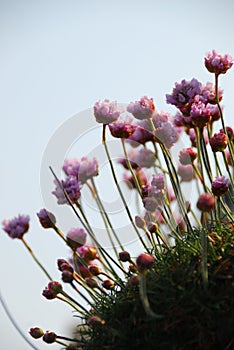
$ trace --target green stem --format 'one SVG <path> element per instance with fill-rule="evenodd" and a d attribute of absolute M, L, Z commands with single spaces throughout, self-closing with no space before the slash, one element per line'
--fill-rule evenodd
<path fill-rule="evenodd" d="M 121 189 L 118 182 L 111 157 L 106 143 L 106 138 L 105 134 L 106 126 L 104 123 L 103 128 L 103 139 L 102 139 L 105 150 L 110 166 L 114 181 L 120 196 L 125 208 L 126 212 L 133 227 L 140 241 L 147 252 L 149 252 L 149 251 L 136 226 L 132 217 Z"/>

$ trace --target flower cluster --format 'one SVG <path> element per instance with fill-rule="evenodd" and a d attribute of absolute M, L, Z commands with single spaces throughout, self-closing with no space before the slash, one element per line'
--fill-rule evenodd
<path fill-rule="evenodd" d="M 215 77 L 215 85 L 209 82 L 204 85 L 196 79 L 177 81 L 171 94 L 166 94 L 166 101 L 177 108 L 176 114 L 172 116 L 165 112 L 157 112 L 153 98 L 145 96 L 121 109 L 118 104 L 107 99 L 94 104 L 94 116 L 97 122 L 102 124 L 102 136 L 103 150 L 106 154 L 115 186 L 123 205 L 123 222 L 131 233 L 135 235 L 139 244 L 137 252 L 128 252 L 112 222 L 112 216 L 103 203 L 100 189 L 95 178 L 99 175 L 99 159 L 86 157 L 65 159 L 62 169 L 66 177 L 60 181 L 54 173 L 55 189 L 51 192 L 57 199 L 57 203 L 69 205 L 79 221 L 78 227 L 71 227 L 66 234 L 60 229 L 54 214 L 44 208 L 37 212 L 37 216 L 43 229 L 51 228 L 63 241 L 69 250 L 68 259 L 58 258 L 57 265 L 61 275 L 61 283 L 54 280 L 37 258 L 24 238 L 24 234 L 29 231 L 29 216 L 20 215 L 11 220 L 3 220 L 3 230 L 12 238 L 19 238 L 50 281 L 41 294 L 48 300 L 53 299 L 68 303 L 82 319 L 80 331 L 77 337 L 71 338 L 58 335 L 52 331 L 44 331 L 38 327 L 31 328 L 29 332 L 34 339 L 42 338 L 44 342 L 62 344 L 66 350 L 76 349 L 89 349 L 88 344 L 97 336 L 111 334 L 109 341 L 103 343 L 103 348 L 112 348 L 111 341 L 117 339 L 117 331 L 108 324 L 108 318 L 119 296 L 130 306 L 133 299 L 135 307 L 139 307 L 131 293 L 135 292 L 140 301 L 140 310 L 147 315 L 146 320 L 139 325 L 147 330 L 147 319 L 154 320 L 166 319 L 160 327 L 165 333 L 169 327 L 176 327 L 177 322 L 171 322 L 171 310 L 180 317 L 181 311 L 174 306 L 162 315 L 155 308 L 156 303 L 152 295 L 159 295 L 169 292 L 159 285 L 157 292 L 147 293 L 147 288 L 158 279 L 164 263 L 170 274 L 176 273 L 181 257 L 190 254 L 188 260 L 193 262 L 188 271 L 197 266 L 189 277 L 207 291 L 210 271 L 216 271 L 213 285 L 221 272 L 222 280 L 232 280 L 233 240 L 226 250 L 219 249 L 216 257 L 215 249 L 218 243 L 222 241 L 222 224 L 227 223 L 232 229 L 234 224 L 233 205 L 234 129 L 224 123 L 223 109 L 221 105 L 223 91 L 218 86 L 218 77 L 232 67 L 232 58 L 228 55 L 221 55 L 214 50 L 205 57 L 205 66 Z M 112 247 L 111 251 L 102 244 L 82 201 L 84 188 L 91 195 L 106 230 L 105 238 Z M 112 158 L 107 141 L 108 137 L 118 138 L 122 151 L 117 161 Z M 132 193 L 137 202 L 131 208 L 118 178 L 120 167 L 128 193 Z M 188 142 L 188 146 L 178 150 L 181 134 Z M 188 287 L 173 282 L 178 294 Z M 65 291 L 62 282 L 73 291 L 72 296 Z M 123 308 L 121 312 L 123 318 L 128 318 L 128 312 Z M 214 269 L 210 269 L 210 261 L 214 257 Z M 222 258 L 223 251 L 228 252 L 228 259 Z M 138 323 L 134 316 L 131 321 L 134 325 Z M 222 267 L 217 267 L 218 262 L 223 259 Z M 78 298 L 72 297 L 77 292 Z M 122 320 L 117 320 L 118 327 Z M 215 128 L 221 122 L 221 127 Z"/>

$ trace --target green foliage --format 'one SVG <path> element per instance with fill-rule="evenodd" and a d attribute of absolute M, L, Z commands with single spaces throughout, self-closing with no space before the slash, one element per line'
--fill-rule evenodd
<path fill-rule="evenodd" d="M 208 242 L 208 261 L 209 283 L 206 290 L 202 282 L 200 262 L 200 233 L 197 229 L 194 235 L 185 236 L 184 241 L 177 242 L 175 246 L 161 253 L 160 258 L 158 255 L 153 269 L 146 274 L 147 287 L 147 293 L 152 310 L 156 313 L 164 316 L 160 319 L 153 318 L 146 315 L 140 299 L 138 286 L 131 286 L 127 279 L 124 289 L 114 289 L 109 297 L 101 297 L 96 306 L 100 317 L 105 320 L 105 324 L 96 326 L 91 329 L 81 329 L 85 344 L 83 349 L 88 350 L 104 349 L 109 350 L 130 349 L 195 350 L 232 349 L 234 345 L 233 327 L 234 323 L 234 236 L 233 227 L 227 224 L 222 224 L 220 234 L 217 227 L 211 227 L 207 230 Z"/>

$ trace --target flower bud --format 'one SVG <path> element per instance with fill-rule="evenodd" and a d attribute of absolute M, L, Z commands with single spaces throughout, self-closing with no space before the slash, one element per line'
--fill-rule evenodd
<path fill-rule="evenodd" d="M 49 344 L 54 343 L 56 339 L 57 336 L 54 332 L 50 331 L 46 331 L 46 332 L 43 336 L 43 341 Z"/>
<path fill-rule="evenodd" d="M 131 260 L 130 254 L 126 251 L 123 251 L 119 253 L 119 257 L 120 261 L 125 262 L 130 262 Z"/>
<path fill-rule="evenodd" d="M 30 328 L 29 333 L 34 339 L 36 339 L 41 338 L 44 334 L 44 333 L 42 329 L 38 327 L 33 327 L 35 328 Z"/>
<path fill-rule="evenodd" d="M 205 194 L 201 194 L 197 202 L 197 208 L 203 212 L 208 212 L 212 211 L 215 207 L 215 200 L 214 196 L 208 193 L 203 193 Z"/>
<path fill-rule="evenodd" d="M 72 273 L 69 271 L 68 270 L 64 270 L 62 273 L 62 281 L 66 283 L 71 283 L 73 281 L 74 277 L 73 278 L 73 273 Z"/>
<path fill-rule="evenodd" d="M 90 265 L 89 268 L 89 270 L 93 276 L 96 276 L 102 273 L 102 270 L 100 266 L 98 265 Z"/>
<path fill-rule="evenodd" d="M 143 272 L 149 270 L 153 267 L 155 261 L 155 257 L 154 259 L 153 255 L 147 253 L 143 253 L 138 256 L 136 260 L 136 264 L 139 272 Z"/>
<path fill-rule="evenodd" d="M 92 278 L 86 278 L 85 280 L 87 285 L 89 285 L 87 286 L 93 289 L 98 287 L 98 284 L 96 280 Z"/>
<path fill-rule="evenodd" d="M 107 289 L 108 290 L 112 289 L 114 286 L 115 285 L 113 281 L 111 280 L 104 280 L 102 283 L 103 288 Z"/>
<path fill-rule="evenodd" d="M 50 212 L 45 209 L 41 209 L 37 214 L 38 217 L 40 222 L 41 226 L 46 229 L 50 228 L 54 228 L 56 223 L 56 219 L 54 215 Z"/>

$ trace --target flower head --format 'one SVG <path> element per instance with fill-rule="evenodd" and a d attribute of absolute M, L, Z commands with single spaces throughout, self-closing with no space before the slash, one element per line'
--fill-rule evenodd
<path fill-rule="evenodd" d="M 56 185 L 56 189 L 51 193 L 54 194 L 56 196 L 58 205 L 59 204 L 66 204 L 69 202 L 68 201 L 64 193 L 65 190 L 70 199 L 73 204 L 77 202 L 77 201 L 80 197 L 81 193 L 80 192 L 80 185 L 76 177 L 74 176 L 68 176 L 66 179 L 61 181 L 61 186 L 62 184 L 63 189 L 62 189 L 56 179 L 55 181 L 54 181 Z M 63 190 L 64 188 L 64 192 Z"/>
<path fill-rule="evenodd" d="M 216 51 L 214 50 L 210 51 L 205 58 L 205 65 L 208 71 L 217 75 L 221 74 L 225 74 L 227 70 L 231 68 L 233 64 L 233 58 L 229 55 L 228 54 L 222 55 Z"/>
<path fill-rule="evenodd" d="M 166 123 L 162 123 L 161 127 L 160 127 L 155 130 L 155 134 L 156 138 L 159 143 L 163 143 L 168 149 L 172 147 L 176 142 L 178 139 L 178 133 L 177 129 L 173 126 L 171 122 L 164 122 Z"/>
<path fill-rule="evenodd" d="M 148 98 L 147 96 L 143 96 L 139 101 L 131 102 L 127 107 L 127 111 L 131 113 L 135 118 L 140 120 L 153 118 L 152 117 L 155 109 L 154 103 L 152 98 Z"/>
<path fill-rule="evenodd" d="M 30 328 L 29 333 L 34 339 L 36 339 L 41 338 L 44 334 L 43 330 L 41 328 L 37 327 L 32 327 L 34 328 Z"/>
<path fill-rule="evenodd" d="M 227 135 L 222 132 L 218 133 L 215 133 L 210 139 L 210 145 L 213 152 L 220 152 L 224 151 L 227 146 L 228 142 L 228 138 Z"/>
<path fill-rule="evenodd" d="M 38 217 L 41 225 L 42 225 L 42 227 L 47 229 L 50 228 L 54 228 L 56 223 L 56 219 L 54 215 L 50 212 L 43 208 L 37 214 Z"/>
<path fill-rule="evenodd" d="M 212 184 L 212 192 L 215 196 L 219 197 L 226 193 L 228 191 L 229 185 L 229 179 L 225 178 L 225 176 L 220 176 L 222 177 L 216 177 L 215 181 Z"/>
<path fill-rule="evenodd" d="M 139 168 L 150 168 L 154 165 L 156 160 L 155 157 L 154 152 L 146 148 L 142 148 L 138 151 L 133 151 L 129 153 L 129 158 L 131 162 L 132 163 L 138 165 Z"/>
<path fill-rule="evenodd" d="M 29 227 L 29 220 L 30 220 L 29 216 L 19 215 L 19 216 L 14 218 L 10 220 L 5 220 L 2 222 L 3 226 L 3 230 L 13 239 L 15 238 L 22 239 L 24 234 L 28 231 Z"/>
<path fill-rule="evenodd" d="M 208 123 L 211 117 L 211 111 L 208 107 L 207 109 L 206 106 L 203 102 L 200 101 L 193 103 L 191 106 L 190 114 L 192 122 L 193 125 L 197 127 L 202 128 Z"/>
<path fill-rule="evenodd" d="M 113 137 L 120 138 L 128 138 L 132 136 L 132 135 L 135 131 L 137 127 L 138 126 L 132 123 L 132 119 L 128 118 L 125 120 L 121 120 L 120 117 L 117 121 L 111 124 L 109 124 L 109 128 L 111 133 Z"/>
<path fill-rule="evenodd" d="M 86 242 L 87 235 L 85 231 L 81 228 L 72 228 L 67 234 L 66 238 L 69 245 L 73 250 L 75 250 L 79 247 L 83 246 Z"/>
<path fill-rule="evenodd" d="M 117 102 L 115 101 L 111 102 L 107 99 L 106 98 L 103 102 L 99 101 L 95 103 L 94 108 L 94 115 L 98 123 L 109 124 L 115 121 L 119 118 L 120 112 L 117 107 Z"/>
<path fill-rule="evenodd" d="M 195 151 L 191 148 L 185 148 L 181 150 L 179 154 L 179 160 L 182 165 L 188 165 L 193 163 L 197 156 L 197 152 Z"/>
<path fill-rule="evenodd" d="M 169 94 L 166 95 L 166 102 L 169 104 L 175 105 L 184 115 L 189 115 L 191 107 L 192 104 L 196 95 L 200 95 L 201 93 L 201 87 L 202 87 L 201 83 L 197 80 L 193 78 L 191 81 L 182 80 L 181 83 L 175 83 L 175 87 L 173 90 L 171 95 Z"/>
<path fill-rule="evenodd" d="M 206 85 L 202 85 L 201 97 L 203 98 L 203 102 L 206 103 L 215 104 L 217 103 L 216 99 L 215 88 L 214 84 L 210 82 L 207 82 Z M 223 95 L 223 90 L 219 88 L 218 91 L 218 95 L 219 103 L 222 99 Z"/>
<path fill-rule="evenodd" d="M 159 174 L 157 175 L 153 174 L 152 176 L 153 178 L 151 182 L 151 185 L 156 187 L 157 190 L 163 190 L 165 187 L 165 181 L 164 176 L 163 174 Z"/>

